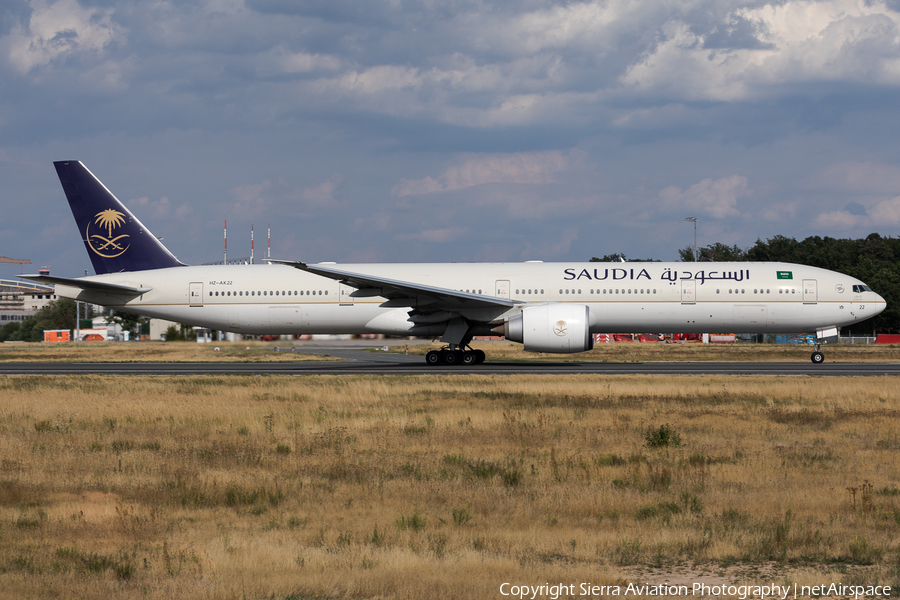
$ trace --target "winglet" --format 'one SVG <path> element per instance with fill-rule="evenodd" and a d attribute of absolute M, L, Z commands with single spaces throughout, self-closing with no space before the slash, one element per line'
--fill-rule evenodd
<path fill-rule="evenodd" d="M 271 264 L 279 264 L 296 268 L 303 270 L 309 270 L 308 264 L 298 261 L 291 261 L 272 259 L 263 259 L 267 262 Z"/>

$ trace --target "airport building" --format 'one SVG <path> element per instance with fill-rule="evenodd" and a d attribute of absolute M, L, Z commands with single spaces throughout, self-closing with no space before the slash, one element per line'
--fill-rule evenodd
<path fill-rule="evenodd" d="M 35 283 L 16 280 L 0 279 L 0 328 L 10 322 L 23 321 L 28 317 L 33 316 L 48 304 L 57 299 L 53 286 L 49 286 Z"/>

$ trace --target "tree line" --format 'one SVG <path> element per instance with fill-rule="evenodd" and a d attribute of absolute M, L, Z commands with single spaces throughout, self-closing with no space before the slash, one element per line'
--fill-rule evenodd
<path fill-rule="evenodd" d="M 76 301 L 69 299 L 61 298 L 46 305 L 34 315 L 20 321 L 12 321 L 0 328 L 0 342 L 11 341 L 43 341 L 43 330 L 74 329 L 76 316 Z"/>

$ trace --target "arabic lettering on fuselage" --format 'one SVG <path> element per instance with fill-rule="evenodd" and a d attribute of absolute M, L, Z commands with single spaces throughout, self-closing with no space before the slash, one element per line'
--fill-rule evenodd
<path fill-rule="evenodd" d="M 645 269 L 605 268 L 601 269 L 597 268 L 592 269 L 582 268 L 579 273 L 576 268 L 569 268 L 564 270 L 565 275 L 564 280 L 570 281 L 582 279 L 600 281 L 638 280 L 643 279 L 652 280 L 655 278 Z M 699 281 L 701 285 L 707 281 L 731 281 L 740 282 L 750 279 L 750 269 L 740 269 L 735 271 L 701 270 L 693 272 L 688 270 L 679 271 L 666 267 L 657 279 L 673 283 L 679 280 L 692 280 Z"/>

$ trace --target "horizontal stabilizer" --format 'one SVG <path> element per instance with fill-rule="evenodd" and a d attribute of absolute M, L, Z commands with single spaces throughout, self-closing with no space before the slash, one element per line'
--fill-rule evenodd
<path fill-rule="evenodd" d="M 121 295 L 135 296 L 143 294 L 152 290 L 152 287 L 134 287 L 118 284 L 108 283 L 86 279 L 38 275 L 20 275 L 19 277 L 41 283 L 47 284 L 68 286 L 90 291 Z"/>

